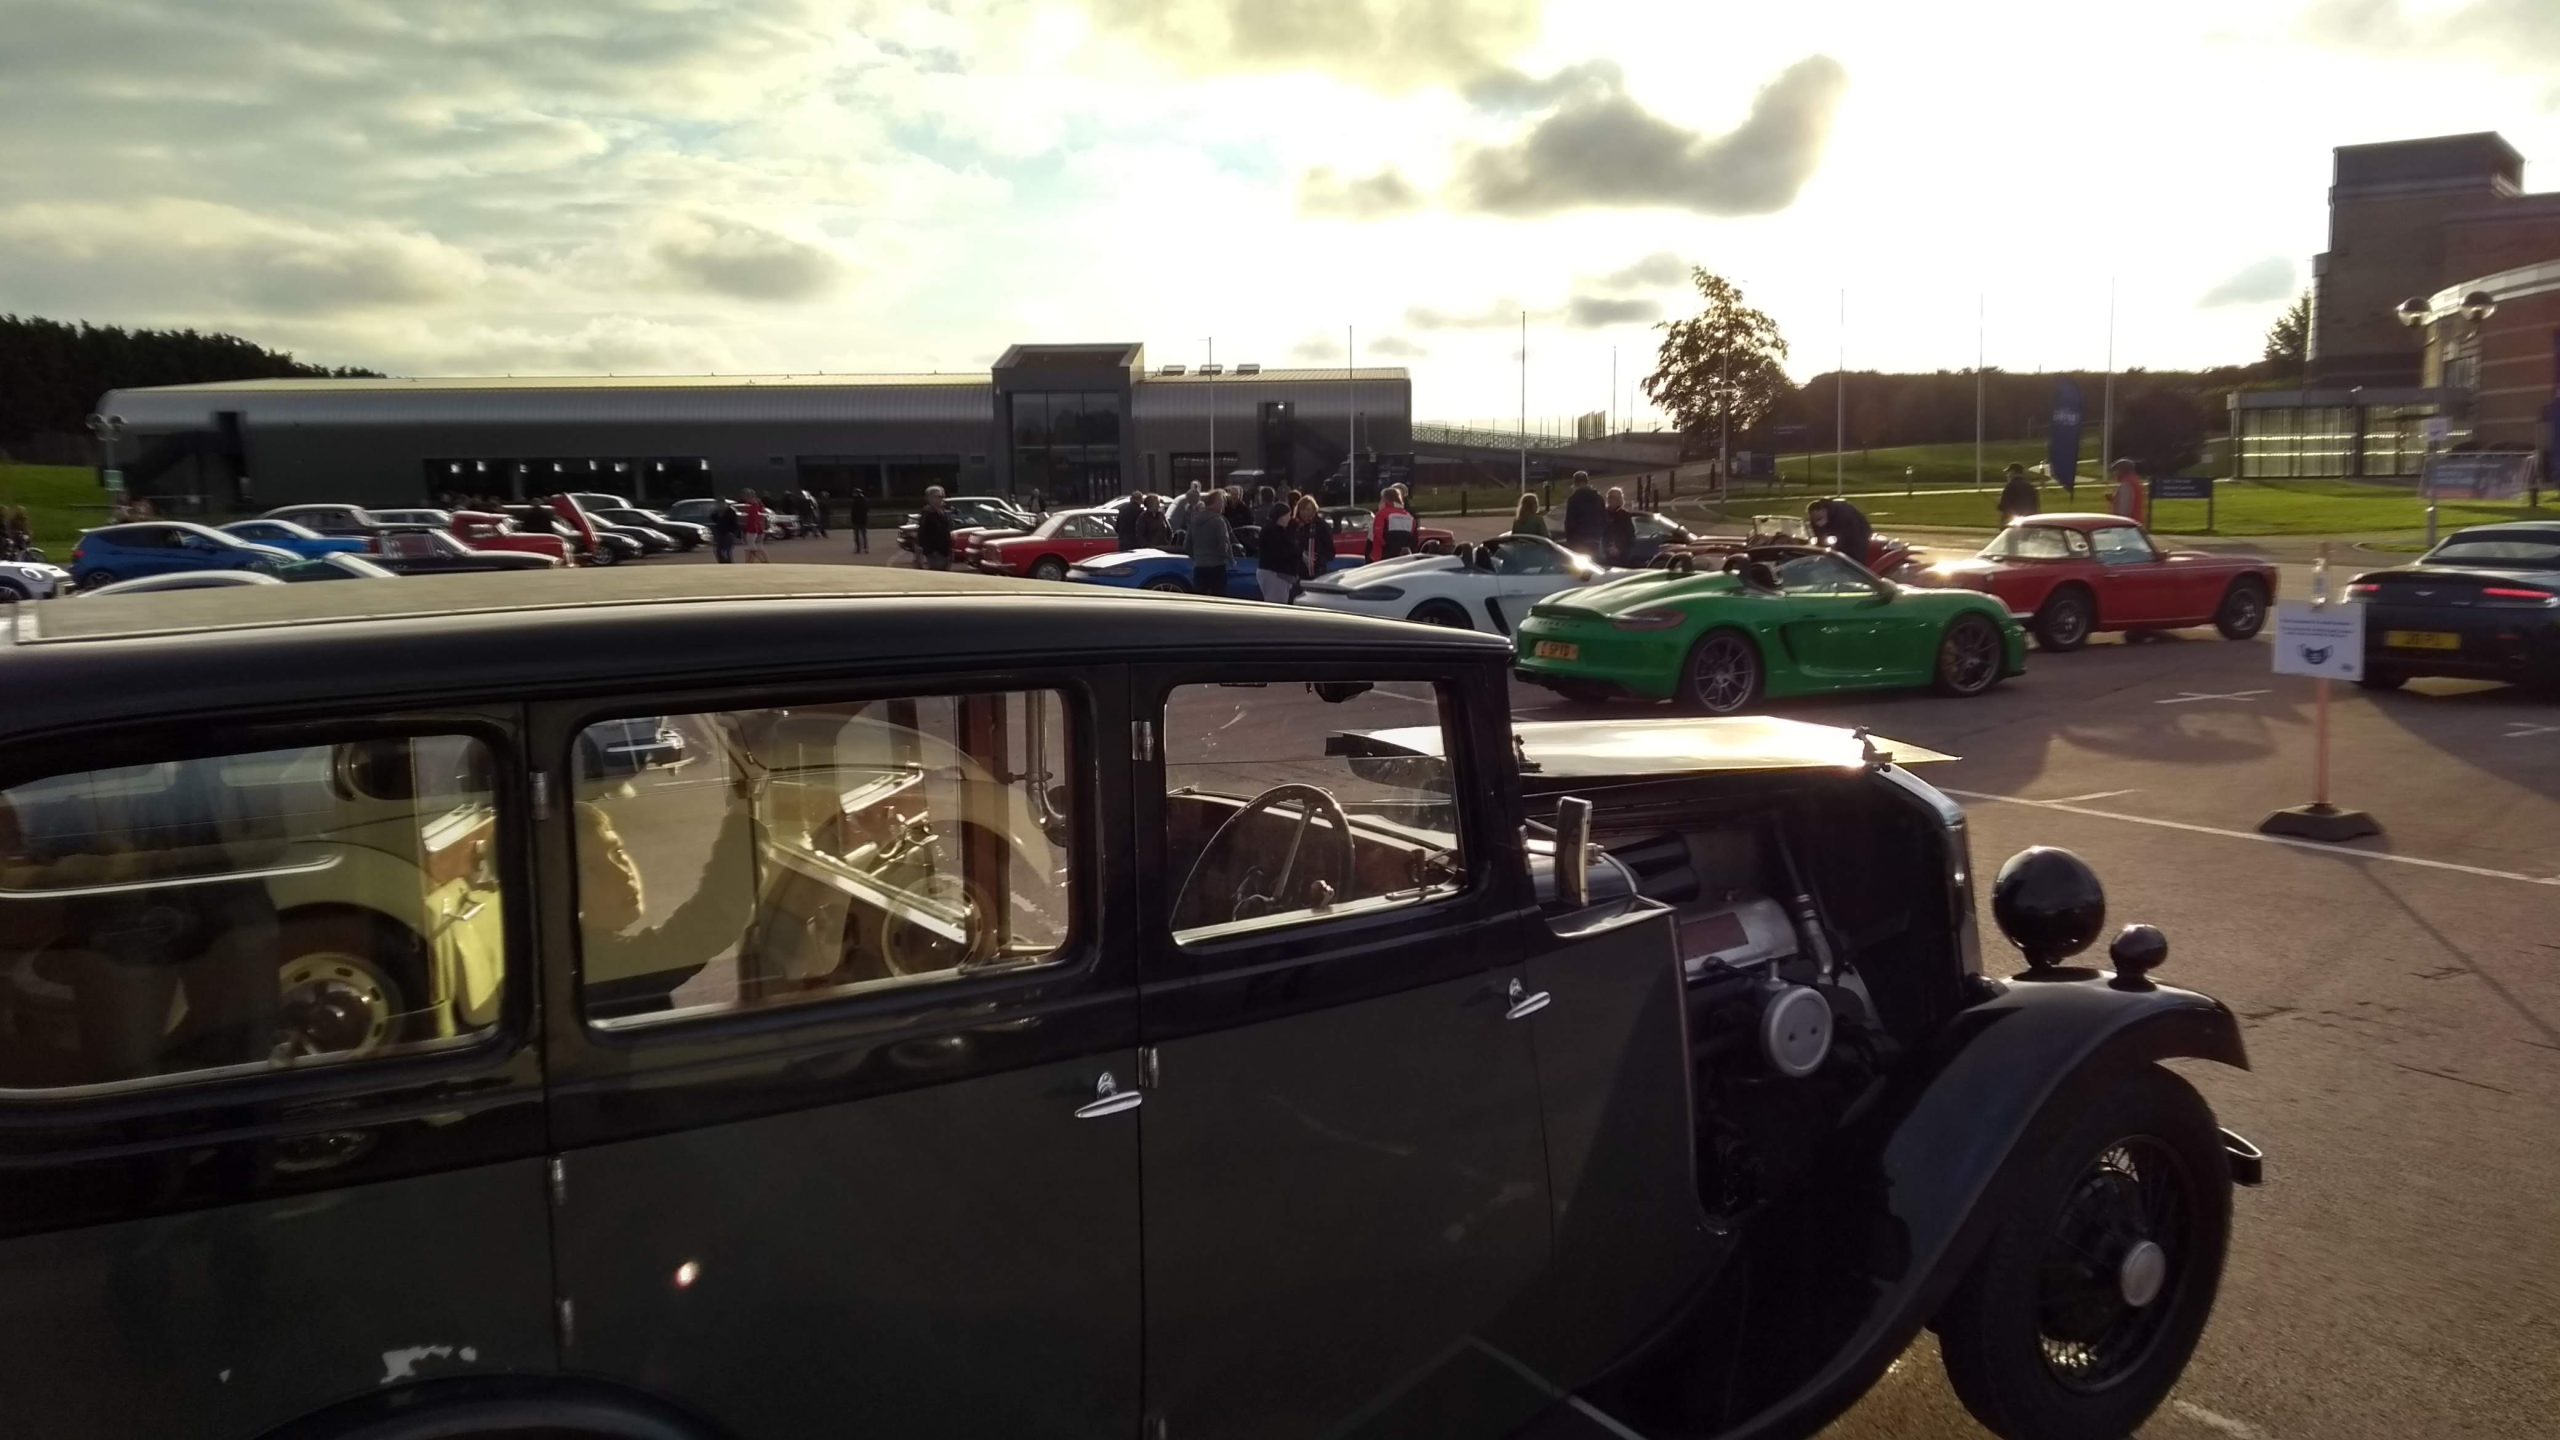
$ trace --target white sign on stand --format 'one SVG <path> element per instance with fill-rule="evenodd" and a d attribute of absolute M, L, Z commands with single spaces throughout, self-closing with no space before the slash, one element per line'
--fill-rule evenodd
<path fill-rule="evenodd" d="M 2308 600 L 2280 601 L 2275 608 L 2274 673 L 2354 681 L 2362 677 L 2365 642 L 2365 606 L 2351 602 L 2320 604 Z"/>

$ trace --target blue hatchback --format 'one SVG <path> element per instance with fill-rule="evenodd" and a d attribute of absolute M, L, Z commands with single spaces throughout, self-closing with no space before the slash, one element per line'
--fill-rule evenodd
<path fill-rule="evenodd" d="M 220 527 L 222 533 L 256 544 L 284 549 L 302 559 L 314 559 L 333 554 L 365 554 L 369 548 L 368 541 L 359 537 L 327 536 L 294 522 L 274 519 L 253 519 L 236 522 Z"/>
<path fill-rule="evenodd" d="M 76 587 L 84 591 L 121 580 L 199 570 L 246 570 L 265 573 L 302 558 L 289 549 L 259 543 L 203 525 L 176 521 L 150 521 L 111 526 L 84 532 L 73 549 L 69 566 Z"/>

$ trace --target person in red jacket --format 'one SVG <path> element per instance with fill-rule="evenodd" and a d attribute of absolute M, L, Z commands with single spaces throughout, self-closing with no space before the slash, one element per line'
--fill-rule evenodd
<path fill-rule="evenodd" d="M 2111 467 L 2113 483 L 2110 507 L 2114 513 L 2147 526 L 2147 490 L 2135 461 L 2128 459 L 2118 459 Z"/>
<path fill-rule="evenodd" d="M 1375 561 L 1411 553 L 1417 546 L 1417 520 L 1404 504 L 1405 492 L 1403 486 L 1390 486 L 1384 491 L 1373 519 L 1370 556 Z"/>

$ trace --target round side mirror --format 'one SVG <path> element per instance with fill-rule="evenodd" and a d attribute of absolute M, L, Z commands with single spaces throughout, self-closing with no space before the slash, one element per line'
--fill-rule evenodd
<path fill-rule="evenodd" d="M 2000 868 L 1993 887 L 1993 914 L 2004 936 L 2021 951 L 2031 969 L 2052 967 L 2090 946 L 2103 926 L 2106 910 L 2103 888 L 2091 867 L 2067 849 L 2038 846 L 2017 853 Z"/>

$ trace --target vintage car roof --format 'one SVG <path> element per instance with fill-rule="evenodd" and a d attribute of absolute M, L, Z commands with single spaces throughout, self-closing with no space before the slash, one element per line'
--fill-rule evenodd
<path fill-rule="evenodd" d="M 1387 651 L 1508 658 L 1509 645 L 1497 637 L 1256 602 L 1161 596 L 1132 590 L 886 567 L 672 565 L 456 575 L 122 597 L 73 597 L 0 610 L 0 735 L 149 718 L 427 702 L 470 694 L 512 696 L 610 689 L 620 684 L 926 666 L 938 669 L 1089 657 L 1099 660 L 1255 653 L 1323 658 Z"/>
<path fill-rule="evenodd" d="M 2134 524 L 2138 523 L 2128 517 L 2108 512 L 2051 512 L 2018 517 L 2012 524 L 2033 526 L 2040 525 L 2088 528 Z"/>
<path fill-rule="evenodd" d="M 1855 768 L 1874 758 L 1905 765 L 1952 760 L 1940 752 L 1847 729 L 1782 718 L 1747 716 L 1516 722 L 1512 728 L 1524 758 L 1541 777 L 1560 779 L 1643 778 L 1715 772 Z M 1350 733 L 1338 738 L 1337 752 L 1377 756 L 1441 754 L 1442 730 L 1436 725 Z"/>

